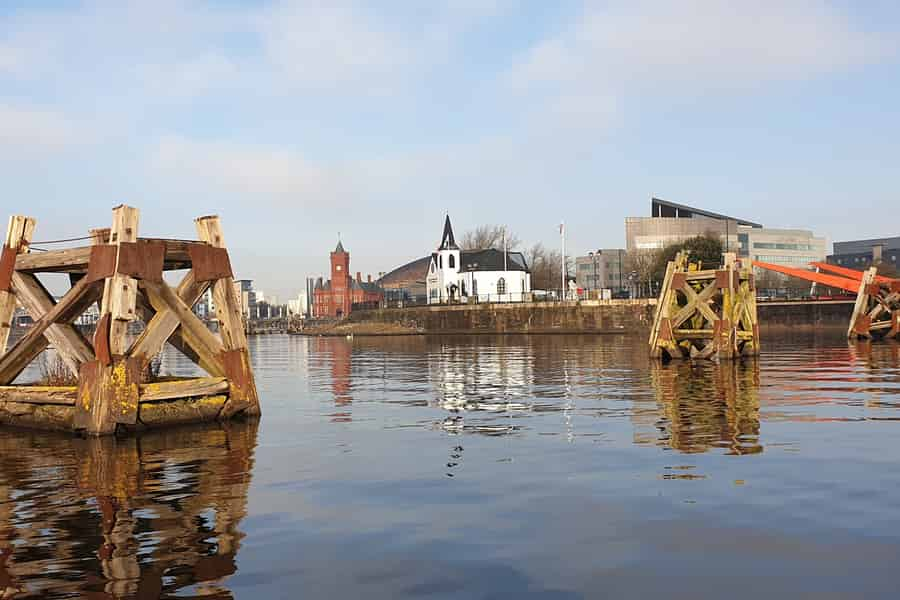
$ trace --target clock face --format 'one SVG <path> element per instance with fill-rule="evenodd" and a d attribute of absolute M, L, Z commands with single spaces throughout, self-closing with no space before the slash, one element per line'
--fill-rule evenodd
<path fill-rule="evenodd" d="M 337 265 L 336 268 L 337 271 L 341 271 L 342 270 L 342 266 L 341 265 Z"/>

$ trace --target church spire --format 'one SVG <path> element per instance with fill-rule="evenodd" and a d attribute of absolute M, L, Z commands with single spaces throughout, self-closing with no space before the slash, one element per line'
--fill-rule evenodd
<path fill-rule="evenodd" d="M 446 216 L 441 244 L 438 249 L 441 250 L 459 250 L 459 248 L 455 241 L 449 214 Z"/>

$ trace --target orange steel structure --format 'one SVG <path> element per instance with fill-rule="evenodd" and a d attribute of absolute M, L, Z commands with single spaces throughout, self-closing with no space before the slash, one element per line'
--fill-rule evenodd
<path fill-rule="evenodd" d="M 900 339 L 900 280 L 877 275 L 876 267 L 872 267 L 865 272 L 820 262 L 811 263 L 816 267 L 829 273 L 815 272 L 757 261 L 753 261 L 752 266 L 858 294 L 848 331 L 848 337 L 852 339 L 872 339 L 891 338 Z"/>

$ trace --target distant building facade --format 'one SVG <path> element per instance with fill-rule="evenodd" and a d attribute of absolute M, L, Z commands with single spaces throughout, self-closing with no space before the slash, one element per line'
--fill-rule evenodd
<path fill-rule="evenodd" d="M 786 266 L 803 267 L 814 261 L 824 261 L 827 254 L 827 240 L 807 230 L 766 228 L 761 224 L 655 198 L 651 198 L 651 217 L 626 217 L 626 247 L 628 251 L 641 250 L 654 250 L 701 235 L 708 235 L 719 238 L 725 251 L 735 252 L 739 257 Z"/>
<path fill-rule="evenodd" d="M 367 281 L 363 281 L 359 272 L 355 279 L 350 275 L 350 255 L 339 241 L 334 251 L 330 253 L 331 277 L 328 281 L 323 282 L 321 278 L 317 281 L 314 289 L 313 316 L 320 318 L 342 318 L 350 314 L 354 306 L 369 305 L 379 305 L 383 298 L 383 292 L 377 283 L 373 283 L 370 275 Z"/>
<path fill-rule="evenodd" d="M 431 260 L 431 256 L 426 256 L 398 267 L 387 273 L 380 276 L 377 282 L 384 291 L 386 301 L 392 304 L 424 304 L 427 300 L 427 281 Z"/>
<path fill-rule="evenodd" d="M 494 302 L 517 302 L 531 300 L 531 274 L 523 254 L 519 252 L 512 252 L 493 249 L 463 250 L 456 244 L 450 220 L 447 215 L 440 244 L 430 258 L 426 283 L 429 304 L 465 301 Z"/>
<path fill-rule="evenodd" d="M 576 257 L 576 284 L 578 288 L 589 291 L 608 289 L 614 292 L 623 290 L 627 284 L 627 277 L 626 273 L 627 265 L 626 257 L 627 253 L 625 249 L 600 249 L 586 256 Z"/>
<path fill-rule="evenodd" d="M 835 242 L 833 253 L 827 257 L 827 262 L 838 265 L 863 271 L 873 265 L 885 263 L 893 266 L 896 270 L 900 271 L 900 236 L 895 237 L 867 239 L 842 242 Z"/>

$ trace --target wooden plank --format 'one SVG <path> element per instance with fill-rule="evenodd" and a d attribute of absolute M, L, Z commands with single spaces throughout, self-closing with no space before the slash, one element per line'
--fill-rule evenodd
<path fill-rule="evenodd" d="M 180 321 L 178 315 L 160 300 L 154 308 L 156 312 L 148 322 L 145 329 L 132 345 L 128 355 L 141 358 L 145 362 L 150 360 L 162 350 L 167 340 L 171 338 L 179 327 Z M 176 294 L 186 305 L 193 306 L 205 292 L 209 284 L 195 282 L 192 272 L 188 272 L 177 287 Z M 142 291 L 146 294 L 147 290 L 141 286 Z"/>
<path fill-rule="evenodd" d="M 190 423 L 210 422 L 217 420 L 220 416 L 227 399 L 225 395 L 214 395 L 192 399 L 142 403 L 140 407 L 140 416 L 139 425 L 151 428 Z"/>
<path fill-rule="evenodd" d="M 9 218 L 7 234 L 3 245 L 10 250 L 6 252 L 14 252 L 18 255 L 16 259 L 28 252 L 36 222 L 34 218 L 18 215 L 14 215 Z M 6 351 L 16 306 L 16 300 L 14 292 L 10 290 L 0 290 L 0 355 Z"/>
<path fill-rule="evenodd" d="M 223 377 L 210 377 L 208 378 L 197 378 L 169 381 L 165 381 L 143 384 L 139 385 L 141 403 L 184 398 L 218 395 L 228 391 L 229 387 L 228 381 Z"/>
<path fill-rule="evenodd" d="M 54 347 L 73 374 L 77 376 L 81 364 L 94 359 L 94 351 L 79 330 L 70 324 L 52 323 L 46 331 L 45 336 Z M 40 319 L 54 307 L 55 303 L 51 295 L 36 277 L 32 274 L 15 272 L 13 276 L 13 287 L 17 298 L 35 320 Z"/>
<path fill-rule="evenodd" d="M 47 345 L 47 340 L 44 334 L 53 323 L 71 323 L 91 304 L 96 301 L 99 295 L 100 287 L 99 282 L 91 283 L 83 279 L 75 284 L 63 298 L 48 312 L 32 326 L 29 330 L 10 351 L 0 358 L 0 385 L 10 384 L 18 375 Z"/>
<path fill-rule="evenodd" d="M 127 348 L 127 331 L 128 323 L 136 319 L 137 281 L 131 277 L 115 272 L 112 277 L 106 279 L 101 307 L 101 316 L 107 313 L 111 314 L 110 335 L 109 340 L 111 354 L 116 355 L 125 355 Z M 138 209 L 124 205 L 113 208 L 113 221 L 110 233 L 110 243 L 114 245 L 136 241 L 139 215 Z M 120 252 L 117 256 L 116 271 L 121 257 Z"/>
<path fill-rule="evenodd" d="M 223 344 L 226 350 L 242 349 L 247 347 L 247 343 L 240 304 L 235 294 L 233 276 L 216 280 L 213 286 L 213 296 Z M 226 248 L 218 216 L 208 216 L 196 219 L 195 223 L 199 239 L 206 242 L 215 248 Z"/>
<path fill-rule="evenodd" d="M 90 245 L 43 252 L 36 252 L 18 255 L 16 259 L 16 270 L 31 273 L 51 273 L 55 272 L 72 273 L 83 273 L 87 272 L 90 259 Z M 165 249 L 164 270 L 186 269 L 190 267 L 189 248 L 202 242 L 187 240 L 164 240 L 156 238 L 138 238 L 138 241 L 158 242 L 164 245 Z M 94 238 L 92 244 L 96 242 L 102 244 L 109 243 L 109 228 L 91 230 L 91 234 Z"/>
<path fill-rule="evenodd" d="M 120 359 L 107 367 L 98 361 L 92 361 L 84 364 L 81 369 L 75 407 L 74 426 L 75 430 L 82 430 L 91 435 L 104 435 L 114 433 L 117 424 L 132 425 L 137 423 L 141 369 L 140 362 L 134 359 Z"/>
<path fill-rule="evenodd" d="M 867 292 L 868 286 L 873 282 L 877 272 L 877 267 L 872 267 L 864 273 L 857 292 L 857 296 L 847 333 L 848 338 L 853 339 L 856 337 L 871 338 L 868 332 L 863 330 L 867 328 L 865 321 L 868 304 L 868 296 Z"/>
<path fill-rule="evenodd" d="M 186 304 L 171 287 L 164 283 L 145 281 L 141 282 L 142 288 L 153 306 L 159 312 L 165 309 L 169 310 L 176 316 L 181 328 L 184 339 L 205 362 L 216 369 L 209 374 L 215 376 L 225 376 L 219 354 L 223 349 L 222 344 L 196 315 L 192 311 L 191 307 Z"/>
<path fill-rule="evenodd" d="M 45 252 L 36 252 L 18 255 L 16 262 L 16 270 L 22 272 L 36 273 L 43 272 L 87 272 L 90 256 L 90 246 L 85 246 L 58 250 L 52 250 Z"/>
<path fill-rule="evenodd" d="M 77 387 L 15 385 L 17 386 L 0 386 L 0 402 L 14 402 L 34 404 L 65 405 L 74 405 L 77 393 Z"/>

